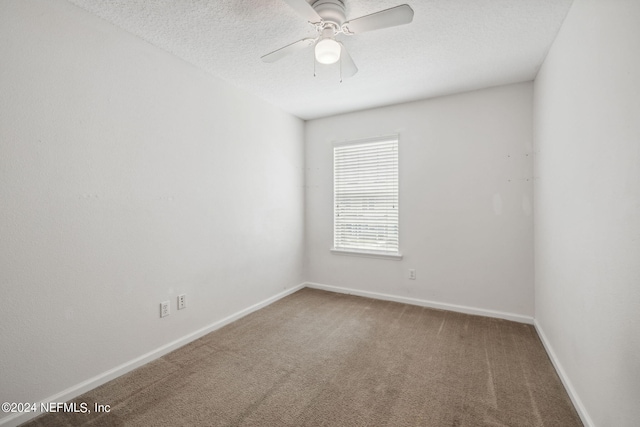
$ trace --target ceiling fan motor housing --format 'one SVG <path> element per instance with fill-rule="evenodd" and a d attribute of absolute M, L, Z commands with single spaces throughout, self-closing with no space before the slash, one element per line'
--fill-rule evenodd
<path fill-rule="evenodd" d="M 343 1 L 339 0 L 317 0 L 312 3 L 312 7 L 325 22 L 335 24 L 336 29 L 339 29 L 346 20 L 346 13 Z"/>

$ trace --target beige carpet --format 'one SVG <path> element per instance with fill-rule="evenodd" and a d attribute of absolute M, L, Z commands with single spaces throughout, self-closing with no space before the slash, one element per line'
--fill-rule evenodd
<path fill-rule="evenodd" d="M 76 402 L 109 404 L 112 408 L 109 414 L 48 414 L 31 421 L 29 426 L 311 426 L 578 426 L 582 425 L 532 326 L 496 319 L 474 316 L 309 289 L 304 289 L 140 368 L 79 397 Z"/>

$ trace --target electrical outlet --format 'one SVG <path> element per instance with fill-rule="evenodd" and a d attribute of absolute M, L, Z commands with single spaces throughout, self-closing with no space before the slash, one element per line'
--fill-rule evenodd
<path fill-rule="evenodd" d="M 414 269 L 409 269 L 408 272 L 408 278 L 411 280 L 416 280 L 416 270 Z"/>
<path fill-rule="evenodd" d="M 160 318 L 168 316 L 170 313 L 170 301 L 165 301 L 160 303 Z"/>
<path fill-rule="evenodd" d="M 177 306 L 178 310 L 186 308 L 186 294 L 182 294 L 177 297 Z"/>

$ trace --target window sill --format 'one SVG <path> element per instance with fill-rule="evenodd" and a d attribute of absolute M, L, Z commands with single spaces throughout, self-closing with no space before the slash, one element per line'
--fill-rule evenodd
<path fill-rule="evenodd" d="M 357 256 L 364 257 L 376 258 L 396 260 L 402 260 L 403 256 L 401 253 L 378 252 L 374 252 L 342 249 L 331 248 L 330 250 L 332 254 L 337 255 Z"/>

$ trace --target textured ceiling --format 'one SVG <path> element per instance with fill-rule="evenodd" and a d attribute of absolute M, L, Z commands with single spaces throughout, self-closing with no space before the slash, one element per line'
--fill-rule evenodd
<path fill-rule="evenodd" d="M 411 24 L 351 36 L 339 35 L 359 68 L 355 76 L 340 83 L 337 65 L 318 67 L 318 77 L 313 76 L 313 49 L 309 48 L 271 64 L 261 62 L 261 56 L 292 42 L 315 35 L 315 29 L 282 0 L 68 0 L 73 3 L 236 86 L 254 94 L 300 118 L 309 119 L 340 113 L 529 80 L 534 78 L 573 0 L 345 0 L 347 20 L 407 2 L 416 12 Z"/>

